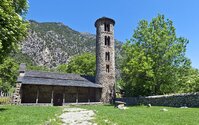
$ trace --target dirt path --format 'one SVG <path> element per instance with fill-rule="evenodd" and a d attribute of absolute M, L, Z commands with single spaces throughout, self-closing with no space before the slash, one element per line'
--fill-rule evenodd
<path fill-rule="evenodd" d="M 60 116 L 61 120 L 63 123 L 63 125 L 98 125 L 95 123 L 91 122 L 94 118 L 95 113 L 91 110 L 89 110 L 78 108 L 65 108 L 64 111 L 64 113 Z"/>

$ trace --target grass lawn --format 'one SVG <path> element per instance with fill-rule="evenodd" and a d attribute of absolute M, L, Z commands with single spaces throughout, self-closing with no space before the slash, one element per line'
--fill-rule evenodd
<path fill-rule="evenodd" d="M 84 108 L 88 109 L 95 110 L 97 115 L 95 121 L 100 125 L 107 125 L 116 123 L 118 125 L 199 125 L 199 108 L 181 108 L 163 107 L 153 106 L 150 108 L 143 106 L 135 106 L 129 107 L 129 109 L 124 110 L 120 110 L 109 105 L 105 106 L 106 105 L 100 105 L 96 106 L 92 105 L 93 106 L 80 106 L 80 108 Z M 159 111 L 163 108 L 169 109 L 167 110 L 169 111 L 162 112 L 164 111 Z"/>
<path fill-rule="evenodd" d="M 129 109 L 124 110 L 120 110 L 110 105 L 89 105 L 85 106 L 74 106 L 77 107 L 94 110 L 96 113 L 96 117 L 95 122 L 99 125 L 109 125 L 113 124 L 122 125 L 198 125 L 199 123 L 199 108 L 183 108 L 185 109 L 180 108 L 164 107 L 153 106 L 150 108 L 143 106 L 135 106 L 129 107 Z M 64 107 L 41 106 L 11 106 L 7 105 L 9 106 L 0 106 L 0 125 L 44 125 L 44 123 L 50 119 L 52 119 L 56 118 L 55 114 L 60 115 Z M 58 121 L 51 122 L 51 125 L 55 125 L 61 122 L 57 118 L 56 120 Z M 165 108 L 169 110 L 165 112 L 159 110 L 163 108 Z"/>
<path fill-rule="evenodd" d="M 55 115 L 56 114 L 60 115 L 62 108 L 58 107 L 46 106 L 12 106 L 9 105 L 5 106 L 0 106 L 0 125 L 44 125 L 45 122 L 50 120 L 56 118 Z M 56 123 L 55 121 L 54 123 L 50 123 L 52 124 Z"/>

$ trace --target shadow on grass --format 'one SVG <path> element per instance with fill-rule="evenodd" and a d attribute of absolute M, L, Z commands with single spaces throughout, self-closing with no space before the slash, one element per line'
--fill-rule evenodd
<path fill-rule="evenodd" d="M 2 112 L 8 110 L 7 108 L 0 108 L 0 112 Z"/>
<path fill-rule="evenodd" d="M 114 104 L 104 104 L 104 106 L 110 106 L 114 107 Z"/>

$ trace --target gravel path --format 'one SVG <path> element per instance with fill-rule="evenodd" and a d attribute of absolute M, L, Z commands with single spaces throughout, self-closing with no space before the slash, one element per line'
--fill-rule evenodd
<path fill-rule="evenodd" d="M 95 113 L 91 110 L 89 110 L 78 108 L 65 108 L 64 111 L 64 113 L 60 116 L 61 120 L 63 123 L 63 125 L 98 125 L 95 123 L 90 122 L 94 119 L 94 117 Z"/>

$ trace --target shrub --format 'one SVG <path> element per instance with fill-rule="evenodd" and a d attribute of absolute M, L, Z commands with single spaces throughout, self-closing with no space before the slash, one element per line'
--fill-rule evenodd
<path fill-rule="evenodd" d="M 9 97 L 0 97 L 0 104 L 7 104 L 11 103 L 11 98 Z"/>

